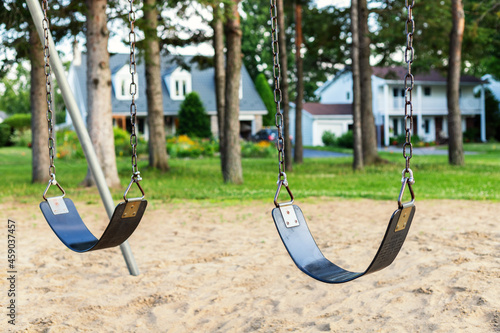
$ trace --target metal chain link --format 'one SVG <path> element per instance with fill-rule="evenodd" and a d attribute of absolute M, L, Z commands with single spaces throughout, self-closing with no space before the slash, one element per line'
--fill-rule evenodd
<path fill-rule="evenodd" d="M 136 71 L 136 37 L 135 30 L 136 13 L 133 6 L 134 4 L 134 0 L 129 0 L 130 8 L 129 13 L 130 33 L 129 31 L 130 54 L 129 70 L 131 75 L 130 91 L 131 99 L 130 111 L 131 119 L 131 129 L 130 144 L 132 148 L 132 156 L 131 160 L 133 173 L 132 178 L 138 181 L 141 180 L 137 164 L 137 145 L 138 141 L 136 132 L 137 112 L 137 106 L 135 102 L 135 98 L 137 93 L 137 85 L 135 81 Z"/>
<path fill-rule="evenodd" d="M 414 77 L 411 71 L 411 66 L 414 60 L 413 38 L 415 29 L 415 23 L 413 19 L 413 14 L 412 12 L 415 4 L 414 0 L 405 0 L 405 5 L 408 15 L 405 26 L 406 39 L 405 60 L 407 64 L 407 73 L 404 80 L 405 96 L 405 114 L 404 118 L 405 128 L 405 142 L 403 146 L 403 156 L 406 161 L 406 165 L 403 171 L 403 180 L 408 172 L 409 176 L 409 182 L 414 183 L 413 173 L 410 167 L 410 163 L 413 153 L 413 146 L 411 142 L 411 138 L 413 127 L 413 116 L 412 93 L 414 86 Z M 407 149 L 409 146 L 409 154 L 407 154 Z"/>
<path fill-rule="evenodd" d="M 270 0 L 271 31 L 272 41 L 273 65 L 274 91 L 274 100 L 276 104 L 276 108 L 275 123 L 278 130 L 278 138 L 277 142 L 279 174 L 278 175 L 278 182 L 283 180 L 285 185 L 287 185 L 287 180 L 285 172 L 285 150 L 284 152 L 285 145 L 283 135 L 283 114 L 281 110 L 282 92 L 280 87 L 281 67 L 280 67 L 278 35 L 278 14 L 276 0 Z"/>
<path fill-rule="evenodd" d="M 49 21 L 47 13 L 48 9 L 48 0 L 42 0 L 42 6 L 44 17 L 42 23 L 44 31 L 44 57 L 45 63 L 44 67 L 46 80 L 46 89 L 47 111 L 46 115 L 48 124 L 48 133 L 49 163 L 49 174 L 51 181 L 55 180 L 56 169 L 54 164 L 55 150 L 54 127 L 54 114 L 52 108 L 52 96 L 51 73 L 50 57 L 49 38 Z"/>

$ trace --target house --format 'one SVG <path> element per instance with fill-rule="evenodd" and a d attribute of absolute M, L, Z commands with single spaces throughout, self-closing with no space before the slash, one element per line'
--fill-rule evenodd
<path fill-rule="evenodd" d="M 320 100 L 319 106 L 312 103 L 304 103 L 303 128 L 304 146 L 312 141 L 312 145 L 322 144 L 321 137 L 324 131 L 329 130 L 337 135 L 345 133 L 352 125 L 352 110 L 350 117 L 346 114 L 338 115 L 338 110 L 347 105 L 352 105 L 352 73 L 348 70 L 344 70 L 323 85 L 316 92 Z M 404 133 L 404 78 L 406 74 L 406 67 L 391 67 L 387 68 L 373 67 L 372 82 L 372 104 L 379 145 L 389 146 L 391 138 Z M 436 71 L 432 71 L 428 73 L 415 75 L 413 94 L 413 109 L 414 129 L 413 133 L 418 135 L 422 140 L 428 142 L 432 141 L 445 142 L 448 136 L 447 115 L 446 78 Z M 486 141 L 485 124 L 484 81 L 471 76 L 462 75 L 460 85 L 460 107 L 462 115 L 462 127 L 464 132 L 468 130 L 478 130 L 480 141 Z M 305 134 L 309 131 L 313 132 L 311 141 Z M 325 111 L 321 114 L 313 114 L 321 108 Z M 344 132 L 339 132 L 340 128 L 344 128 Z"/>
<path fill-rule="evenodd" d="M 323 145 L 322 136 L 324 132 L 329 131 L 336 135 L 334 137 L 338 137 L 345 133 L 352 128 L 353 121 L 352 110 L 352 104 L 333 104 L 311 103 L 303 103 L 302 120 L 302 126 L 303 146 L 319 146 Z M 290 133 L 292 134 L 292 138 L 295 138 L 295 104 L 291 104 L 290 113 Z"/>
<path fill-rule="evenodd" d="M 203 68 L 197 63 L 191 63 L 193 56 L 161 56 L 161 68 L 163 99 L 163 106 L 165 121 L 165 128 L 167 135 L 175 135 L 178 124 L 178 119 L 177 115 L 185 96 L 193 91 L 198 93 L 211 120 L 212 133 L 214 137 L 218 137 L 214 67 Z M 129 91 L 129 87 L 131 79 L 129 69 L 129 54 L 115 54 L 110 57 L 110 66 L 112 74 L 112 113 L 114 125 L 124 128 L 128 128 L 131 97 Z M 240 93 L 240 112 L 239 116 L 241 136 L 247 138 L 262 128 L 262 116 L 267 114 L 267 110 L 257 91 L 244 65 L 241 70 Z M 76 53 L 68 75 L 68 80 L 82 115 L 84 121 L 86 121 L 87 111 L 86 66 L 86 55 Z M 138 86 L 136 98 L 137 110 L 137 118 L 139 133 L 144 134 L 147 140 L 148 135 L 146 85 L 145 65 L 143 59 L 139 59 L 137 67 L 138 76 L 136 82 Z M 67 122 L 71 121 L 68 116 Z M 179 58 L 182 65 L 179 64 Z"/>
<path fill-rule="evenodd" d="M 2 123 L 6 118 L 7 120 L 8 116 L 4 111 L 0 111 L 0 123 Z"/>

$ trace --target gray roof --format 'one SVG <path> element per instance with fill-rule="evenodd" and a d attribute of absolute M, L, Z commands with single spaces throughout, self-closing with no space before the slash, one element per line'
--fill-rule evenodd
<path fill-rule="evenodd" d="M 216 111 L 215 79 L 213 66 L 205 69 L 200 69 L 197 63 L 190 63 L 192 56 L 184 56 L 182 61 L 190 66 L 190 71 L 192 79 L 192 90 L 199 94 L 204 105 L 206 111 L 212 113 Z M 244 113 L 267 112 L 263 102 L 255 88 L 254 84 L 246 68 L 242 65 L 242 71 L 243 97 L 240 101 L 240 112 Z M 176 63 L 173 56 L 161 56 L 163 100 L 163 108 L 165 114 L 177 114 L 182 101 L 171 99 L 164 81 L 164 77 L 172 72 L 179 67 Z M 142 58 L 138 60 L 137 72 L 139 73 L 139 97 L 136 101 L 138 109 L 138 113 L 147 113 L 145 64 Z M 86 75 L 86 55 L 82 54 L 82 65 L 74 67 L 84 104 L 87 106 Z M 110 57 L 110 66 L 112 74 L 120 70 L 123 66 L 128 66 L 129 60 L 129 54 L 115 54 Z M 118 100 L 113 90 L 112 97 L 112 104 L 113 114 L 128 114 L 130 111 L 130 100 Z"/>

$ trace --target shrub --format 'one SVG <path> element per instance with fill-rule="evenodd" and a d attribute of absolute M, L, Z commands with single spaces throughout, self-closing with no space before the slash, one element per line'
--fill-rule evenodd
<path fill-rule="evenodd" d="M 7 146 L 10 142 L 11 135 L 12 131 L 11 130 L 11 126 L 7 124 L 1 123 L 0 124 L 0 147 L 2 147 Z"/>
<path fill-rule="evenodd" d="M 479 141 L 480 135 L 480 130 L 477 128 L 473 128 L 466 130 L 463 134 L 463 141 L 466 142 L 466 143 Z"/>
<path fill-rule="evenodd" d="M 18 130 L 23 131 L 31 128 L 31 114 L 15 114 L 11 116 L 4 120 L 3 124 L 9 125 L 13 130 Z"/>
<path fill-rule="evenodd" d="M 178 133 L 181 135 L 186 135 L 190 137 L 207 138 L 211 138 L 212 135 L 209 116 L 207 114 L 200 98 L 196 92 L 192 92 L 186 96 L 180 107 L 180 110 L 178 115 L 179 119 L 179 124 Z"/>
<path fill-rule="evenodd" d="M 32 134 L 30 129 L 22 131 L 17 129 L 16 129 L 12 135 L 11 136 L 10 140 L 14 146 L 23 147 L 29 147 L 31 144 L 32 138 Z"/>
<path fill-rule="evenodd" d="M 179 135 L 181 136 L 172 137 L 167 139 L 167 152 L 171 158 L 178 158 L 187 157 L 196 158 L 202 156 L 210 157 L 214 156 L 215 152 L 219 150 L 218 144 L 214 140 L 208 139 L 191 138 L 186 135 Z"/>
<path fill-rule="evenodd" d="M 242 143 L 241 150 L 241 156 L 247 158 L 257 158 L 272 157 L 276 153 L 276 149 L 272 143 L 267 141 L 261 141 L 257 143 L 246 141 Z"/>
<path fill-rule="evenodd" d="M 78 158 L 84 158 L 84 154 L 75 131 L 68 130 L 56 131 L 56 152 L 57 158 L 65 159 Z"/>
<path fill-rule="evenodd" d="M 406 136 L 405 134 L 401 134 L 396 137 L 391 137 L 390 140 L 390 144 L 393 145 L 400 145 L 402 146 L 406 141 Z M 413 136 L 412 134 L 411 140 L 412 144 L 414 144 L 418 146 L 424 146 L 424 144 L 418 135 L 414 134 Z"/>
<path fill-rule="evenodd" d="M 322 136 L 322 141 L 325 146 L 329 146 L 332 147 L 336 145 L 336 141 L 335 134 L 329 131 L 325 131 Z"/>
<path fill-rule="evenodd" d="M 264 74 L 260 73 L 257 77 L 255 81 L 255 87 L 265 105 L 268 112 L 267 114 L 263 116 L 263 126 L 272 126 L 275 124 L 276 104 L 274 101 L 274 94 Z"/>
<path fill-rule="evenodd" d="M 353 142 L 353 132 L 351 131 L 349 131 L 345 133 L 337 139 L 337 146 L 345 148 L 350 148 L 352 149 L 354 145 Z"/>

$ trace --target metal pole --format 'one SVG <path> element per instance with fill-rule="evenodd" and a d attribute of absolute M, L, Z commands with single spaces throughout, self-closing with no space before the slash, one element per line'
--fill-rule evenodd
<path fill-rule="evenodd" d="M 95 179 L 97 187 L 103 203 L 110 219 L 114 211 L 114 203 L 96 154 L 76 102 L 65 75 L 63 66 L 57 52 L 50 31 L 49 33 L 49 42 L 51 65 L 62 93 L 65 104 L 70 115 L 81 145 L 87 160 L 88 165 Z M 40 5 L 37 0 L 26 0 L 35 25 L 40 38 L 43 44 L 44 34 L 42 25 L 43 15 Z M 139 275 L 139 270 L 134 258 L 128 241 L 125 241 L 120 247 L 123 256 L 125 260 L 130 274 L 135 276 Z"/>

